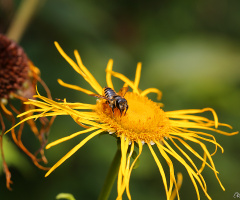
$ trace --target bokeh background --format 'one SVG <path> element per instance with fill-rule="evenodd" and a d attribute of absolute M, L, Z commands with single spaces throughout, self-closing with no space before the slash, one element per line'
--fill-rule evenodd
<path fill-rule="evenodd" d="M 184 109 L 212 107 L 217 112 L 220 121 L 233 125 L 235 131 L 239 130 L 240 102 L 240 0 L 227 0 L 147 1 L 126 0 L 112 1 L 45 0 L 40 2 L 22 36 L 19 42 L 35 65 L 41 70 L 41 76 L 50 88 L 53 98 L 66 98 L 71 102 L 87 102 L 94 103 L 95 99 L 80 92 L 61 87 L 57 82 L 58 77 L 66 82 L 90 89 L 81 76 L 77 75 L 57 51 L 53 42 L 58 41 L 64 50 L 73 58 L 73 50 L 77 48 L 82 58 L 83 62 L 93 74 L 102 86 L 106 86 L 105 77 L 105 68 L 109 58 L 114 59 L 114 70 L 122 73 L 133 80 L 137 62 L 141 61 L 143 65 L 140 86 L 142 90 L 151 87 L 156 87 L 163 92 L 162 102 L 166 111 Z M 117 147 L 115 138 L 105 135 L 93 139 L 89 142 L 48 177 L 44 178 L 45 172 L 39 170 L 31 163 L 30 159 L 14 146 L 9 136 L 5 137 L 6 158 L 12 173 L 13 191 L 8 191 L 5 186 L 5 178 L 1 167 L 0 178 L 0 199 L 9 200 L 18 199 L 51 200 L 55 199 L 57 194 L 63 192 L 72 193 L 76 199 L 97 199 L 109 167 Z M 235 192 L 240 192 L 240 161 L 239 157 L 240 135 L 229 137 L 213 133 L 215 137 L 225 150 L 223 155 L 220 150 L 213 156 L 221 180 L 226 189 L 222 191 L 212 171 L 206 168 L 203 173 L 208 187 L 208 192 L 213 199 L 232 199 Z M 141 200 L 148 199 L 166 199 L 161 177 L 149 150 L 145 147 L 140 160 L 140 166 L 132 173 L 130 188 L 133 199 Z M 79 126 L 74 123 L 69 117 L 58 117 L 50 131 L 49 142 L 80 130 Z M 2 1 L 0 5 L 0 32 L 6 33 L 14 15 L 23 1 Z M 79 137 L 45 151 L 51 166 L 56 162 L 74 146 L 85 137 Z M 180 195 L 181 199 L 197 199 L 195 191 L 187 172 L 178 162 L 174 162 L 176 172 L 182 172 L 184 177 Z M 34 138 L 31 132 L 26 129 L 23 138 L 28 147 L 34 149 Z M 116 182 L 109 199 L 116 199 Z M 123 82 L 113 79 L 117 89 L 121 88 Z M 160 158 L 166 171 L 168 172 L 167 164 Z M 156 100 L 156 95 L 149 95 L 150 99 Z M 207 199 L 201 190 L 201 199 Z M 3 2 L 12 2 L 7 7 Z M 208 147 L 213 150 L 213 146 Z"/>

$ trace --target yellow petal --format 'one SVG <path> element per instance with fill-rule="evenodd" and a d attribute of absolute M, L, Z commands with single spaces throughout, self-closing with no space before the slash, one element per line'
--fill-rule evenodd
<path fill-rule="evenodd" d="M 149 88 L 141 92 L 141 96 L 145 96 L 150 93 L 156 93 L 157 95 L 157 100 L 160 100 L 162 96 L 162 92 L 159 90 L 155 88 Z"/>
<path fill-rule="evenodd" d="M 58 79 L 58 83 L 63 86 L 69 88 L 79 91 L 83 92 L 87 94 L 94 94 L 94 93 L 88 90 L 82 88 L 78 86 L 70 84 L 68 84 L 64 82 L 60 79 Z"/>
<path fill-rule="evenodd" d="M 161 174 L 164 186 L 167 198 L 167 200 L 171 199 L 170 198 L 168 191 L 167 182 L 166 178 L 165 173 L 161 164 L 157 156 L 152 148 L 150 144 L 147 144 L 150 150 L 152 155 L 153 155 L 155 161 L 159 169 L 160 173 Z"/>
<path fill-rule="evenodd" d="M 138 87 L 140 80 L 141 72 L 142 64 L 140 61 L 137 65 L 137 67 L 135 77 L 134 84 L 135 88 L 139 88 Z"/>
<path fill-rule="evenodd" d="M 46 149 L 52 148 L 51 147 L 63 142 L 71 139 L 81 134 L 90 132 L 97 129 L 98 128 L 93 127 L 91 128 L 80 131 L 77 132 L 68 136 L 61 138 L 53 142 L 49 143 L 46 147 Z"/>
<path fill-rule="evenodd" d="M 113 61 L 111 58 L 108 62 L 106 70 L 106 78 L 107 86 L 113 89 L 114 91 L 114 88 L 111 77 L 112 76 L 111 71 L 112 73 Z"/>
<path fill-rule="evenodd" d="M 99 134 L 103 132 L 103 130 L 98 130 L 92 133 L 84 139 L 77 145 L 72 149 L 63 157 L 46 173 L 45 177 L 46 177 L 51 173 L 65 161 L 70 157 L 80 148 L 87 142 L 94 137 Z"/>

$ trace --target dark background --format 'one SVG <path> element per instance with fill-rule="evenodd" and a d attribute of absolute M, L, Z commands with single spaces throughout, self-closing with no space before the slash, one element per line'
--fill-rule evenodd
<path fill-rule="evenodd" d="M 146 1 L 106 1 L 51 0 L 43 1 L 37 10 L 19 43 L 25 50 L 29 57 L 41 71 L 41 76 L 50 88 L 53 98 L 66 98 L 71 102 L 94 103 L 95 99 L 85 94 L 62 87 L 56 82 L 59 77 L 68 83 L 75 84 L 88 89 L 90 88 L 79 75 L 75 73 L 65 60 L 58 54 L 53 42 L 58 41 L 64 50 L 73 58 L 73 49 L 78 50 L 85 65 L 92 73 L 102 86 L 106 86 L 105 77 L 105 69 L 109 58 L 114 58 L 114 70 L 121 73 L 133 80 L 137 62 L 141 61 L 143 65 L 141 79 L 139 87 L 143 90 L 150 87 L 159 88 L 163 93 L 162 103 L 165 111 L 210 107 L 215 109 L 219 117 L 219 121 L 232 125 L 235 131 L 239 130 L 240 92 L 240 0 L 228 0 Z M 12 173 L 13 191 L 8 191 L 5 186 L 5 177 L 1 169 L 0 184 L 0 199 L 50 200 L 55 198 L 58 193 L 65 192 L 72 193 L 76 199 L 97 199 L 107 172 L 116 150 L 116 142 L 114 138 L 105 135 L 100 137 L 96 137 L 90 141 L 48 177 L 44 178 L 45 172 L 38 170 L 25 155 L 13 145 L 9 136 L 5 137 L 6 156 Z M 223 192 L 212 171 L 207 168 L 202 172 L 208 187 L 208 194 L 214 199 L 232 199 L 235 192 L 240 192 L 240 184 L 239 135 L 229 137 L 213 133 L 217 140 L 225 150 L 224 154 L 219 150 L 213 158 L 221 180 L 227 191 Z M 161 177 L 157 167 L 147 147 L 144 146 L 139 168 L 133 171 L 131 178 L 130 187 L 132 198 L 137 200 L 152 199 L 166 199 Z M 65 116 L 57 118 L 51 129 L 49 142 L 80 130 L 79 126 L 74 123 L 70 118 Z M 80 136 L 70 141 L 66 142 L 46 151 L 50 167 L 72 148 L 82 140 L 85 136 Z M 183 183 L 180 193 L 181 199 L 197 199 L 193 185 L 185 169 L 179 163 L 174 161 L 175 171 L 183 173 Z M 34 149 L 34 145 L 32 133 L 26 129 L 23 140 L 29 147 Z M 1 15 L 2 32 L 6 31 L 7 23 Z M 116 183 L 109 199 L 115 199 L 117 194 Z M 118 90 L 122 85 L 121 81 L 113 79 L 114 84 Z M 206 198 L 199 186 L 201 200 Z M 160 156 L 167 174 L 167 165 Z M 13 1 L 16 11 L 18 7 L 18 1 Z M 155 101 L 155 95 L 148 95 Z M 213 150 L 213 144 L 208 147 Z"/>

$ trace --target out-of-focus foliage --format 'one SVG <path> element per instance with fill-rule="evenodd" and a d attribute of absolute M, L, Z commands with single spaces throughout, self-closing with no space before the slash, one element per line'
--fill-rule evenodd
<path fill-rule="evenodd" d="M 75 91 L 60 86 L 57 82 L 58 77 L 66 82 L 90 89 L 83 79 L 77 75 L 55 49 L 53 41 L 58 41 L 65 51 L 73 57 L 73 50 L 78 49 L 83 61 L 102 86 L 106 86 L 105 77 L 105 68 L 110 57 L 114 59 L 114 70 L 120 72 L 133 79 L 137 62 L 141 61 L 143 65 L 140 87 L 143 90 L 150 87 L 156 87 L 163 91 L 164 110 L 188 109 L 210 107 L 214 108 L 219 116 L 219 120 L 232 125 L 235 130 L 239 130 L 240 102 L 240 1 L 217 0 L 169 1 L 108 1 L 48 0 L 38 9 L 20 43 L 30 58 L 41 71 L 41 75 L 51 90 L 53 98 L 66 99 L 71 102 L 88 102 L 93 103 L 96 99 Z M 15 165 L 11 167 L 14 184 L 11 192 L 5 188 L 5 177 L 1 174 L 0 181 L 1 199 L 33 199 L 37 200 L 48 199 L 55 199 L 56 195 L 62 192 L 72 193 L 76 199 L 96 199 L 101 189 L 105 177 L 117 147 L 115 139 L 105 135 L 93 139 L 53 173 L 48 177 L 44 179 L 44 172 L 32 168 L 27 175 L 19 166 L 25 165 L 26 170 L 31 162 L 25 164 L 27 158 L 23 155 L 24 162 L 12 156 L 11 158 L 22 165 Z M 240 135 L 229 137 L 216 134 L 216 138 L 226 151 L 222 155 L 220 151 L 213 157 L 221 180 L 227 191 L 222 191 L 210 169 L 203 172 L 208 188 L 208 192 L 213 199 L 231 199 L 236 191 L 240 193 L 239 181 L 240 173 L 239 147 Z M 152 157 L 149 152 L 144 152 L 141 158 L 139 167 L 133 171 L 130 183 L 130 188 L 133 199 L 165 199 L 165 194 L 160 175 Z M 75 132 L 81 128 L 68 117 L 58 117 L 52 127 L 49 142 Z M 79 141 L 75 140 L 67 142 L 46 151 L 50 167 L 85 136 L 80 136 Z M 190 179 L 186 171 L 179 163 L 175 162 L 175 172 L 183 171 L 183 183 L 180 193 L 181 199 L 197 199 L 196 195 Z M 116 185 L 115 183 L 110 199 L 116 198 Z M 113 79 L 119 90 L 122 85 L 121 81 Z M 156 100 L 154 95 L 149 95 L 151 99 Z M 25 132 L 24 136 L 26 140 L 29 133 Z M 168 170 L 167 164 L 163 163 L 164 168 Z M 203 192 L 201 197 L 205 199 Z M 1 18 L 1 23 L 5 20 Z"/>

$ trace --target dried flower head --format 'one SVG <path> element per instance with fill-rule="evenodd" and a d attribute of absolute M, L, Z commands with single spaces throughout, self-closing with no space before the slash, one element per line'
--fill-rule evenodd
<path fill-rule="evenodd" d="M 181 110 L 165 112 L 161 107 L 161 104 L 154 102 L 146 96 L 150 93 L 156 93 L 159 100 L 161 97 L 161 92 L 155 88 L 149 88 L 143 91 L 138 88 L 141 70 L 141 63 L 138 63 L 136 73 L 135 80 L 132 81 L 122 74 L 112 71 L 113 60 L 109 60 L 106 70 L 106 78 L 107 86 L 113 89 L 112 76 L 116 77 L 123 81 L 123 87 L 129 86 L 132 91 L 127 92 L 124 97 L 127 101 L 128 107 L 126 114 L 122 114 L 117 105 L 112 108 L 109 99 L 100 97 L 104 95 L 103 89 L 93 76 L 83 64 L 77 51 L 74 51 L 77 62 L 76 64 L 61 48 L 56 42 L 55 45 L 60 53 L 73 68 L 77 72 L 89 83 L 95 92 L 82 88 L 78 86 L 65 83 L 61 80 L 57 81 L 63 86 L 86 93 L 87 94 L 99 97 L 95 104 L 77 103 L 68 103 L 65 98 L 64 102 L 57 102 L 38 94 L 33 96 L 41 100 L 30 100 L 25 104 L 39 107 L 37 109 L 33 109 L 19 115 L 19 117 L 25 116 L 32 112 L 34 114 L 23 119 L 18 125 L 28 120 L 36 119 L 43 116 L 48 116 L 69 115 L 78 124 L 85 129 L 70 135 L 59 139 L 47 145 L 46 149 L 73 138 L 81 134 L 90 134 L 64 156 L 47 172 L 46 177 L 51 173 L 92 138 L 106 131 L 120 140 L 121 158 L 119 170 L 118 174 L 117 187 L 118 194 L 117 199 L 122 199 L 122 196 L 125 191 L 129 199 L 131 199 L 129 187 L 130 177 L 131 173 L 136 162 L 142 153 L 144 144 L 148 147 L 156 163 L 162 178 L 167 198 L 169 200 L 176 194 L 179 200 L 178 190 L 179 186 L 176 180 L 174 166 L 171 157 L 179 161 L 186 169 L 188 173 L 196 191 L 198 199 L 200 200 L 199 185 L 209 200 L 211 199 L 207 191 L 207 186 L 203 176 L 202 172 L 206 166 L 212 170 L 223 190 L 224 188 L 218 177 L 218 172 L 215 167 L 212 157 L 216 152 L 218 148 L 223 149 L 216 141 L 214 136 L 204 131 L 209 131 L 226 135 L 234 135 L 238 132 L 229 133 L 218 130 L 218 126 L 225 126 L 231 128 L 230 125 L 219 123 L 217 115 L 212 108 Z M 169 168 L 169 179 L 167 177 L 161 161 L 155 152 L 156 148 L 161 155 L 165 160 Z M 203 156 L 195 150 L 188 142 L 197 144 L 202 148 Z M 189 152 L 202 162 L 202 166 L 197 166 L 188 154 Z M 215 151 L 211 154 L 204 143 L 212 143 L 215 147 Z M 212 112 L 214 120 L 198 115 L 205 112 Z M 138 149 L 138 155 L 133 157 L 133 151 Z M 155 149 L 151 146 L 156 145 Z M 176 190 L 173 189 L 175 185 Z"/>
<path fill-rule="evenodd" d="M 0 114 L 1 130 L 0 145 L 2 154 L 4 170 L 5 170 L 7 182 L 6 183 L 8 188 L 10 189 L 11 177 L 9 170 L 5 161 L 4 156 L 2 144 L 2 136 L 5 130 L 5 125 L 4 120 L 2 114 L 15 125 L 15 114 L 19 114 L 35 107 L 30 105 L 26 105 L 22 104 L 30 98 L 33 98 L 33 95 L 37 92 L 35 90 L 37 82 L 41 83 L 47 92 L 49 98 L 51 98 L 50 91 L 40 77 L 40 72 L 38 68 L 34 66 L 32 62 L 28 58 L 23 49 L 16 43 L 10 40 L 4 35 L 0 34 L 0 106 L 1 110 Z M 47 118 L 40 118 L 41 128 L 38 128 L 36 124 L 33 120 L 27 121 L 40 143 L 40 146 L 36 153 L 31 153 L 23 144 L 21 139 L 23 127 L 24 124 L 22 124 L 17 132 L 13 130 L 11 131 L 13 140 L 32 160 L 37 167 L 47 170 L 48 168 L 44 167 L 38 163 L 41 161 L 48 163 L 44 155 L 44 147 L 46 143 L 46 139 L 48 132 L 49 128 L 53 121 L 53 119 L 49 121 Z M 13 99 L 20 101 L 20 107 L 16 108 L 12 102 Z M 41 158 L 37 158 L 39 153 Z M 8 105 L 10 109 L 7 108 Z"/>
<path fill-rule="evenodd" d="M 23 84 L 27 79 L 28 81 L 28 73 L 30 69 L 29 62 L 27 56 L 24 52 L 22 48 L 15 43 L 6 38 L 4 35 L 0 35 L 0 98 L 3 99 L 3 98 L 7 99 L 9 98 L 11 93 L 15 93 L 23 88 Z"/>

